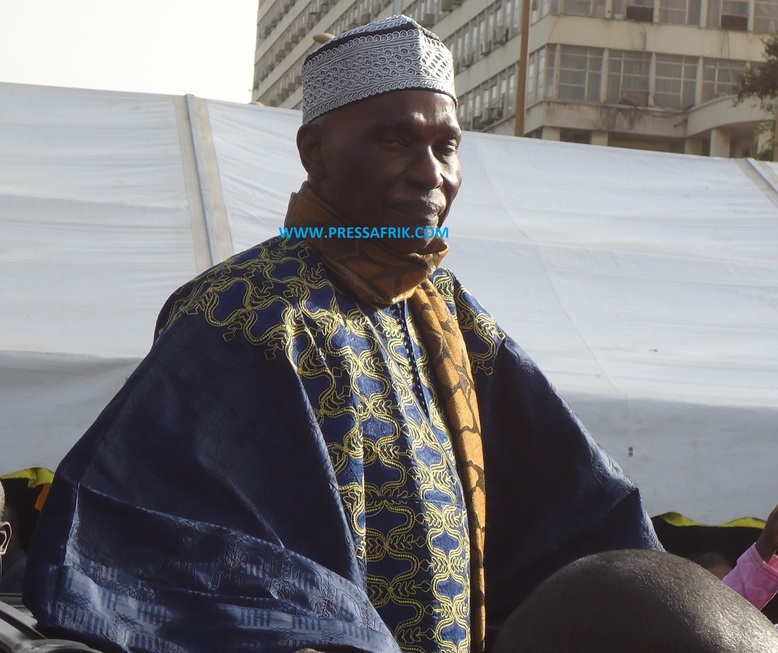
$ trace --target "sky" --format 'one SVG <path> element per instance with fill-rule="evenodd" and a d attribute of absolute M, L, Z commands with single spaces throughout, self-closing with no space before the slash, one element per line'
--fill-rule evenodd
<path fill-rule="evenodd" d="M 251 95 L 258 0 L 0 0 L 0 82 L 4 82 L 179 95 L 191 94 L 203 98 L 248 103 Z"/>

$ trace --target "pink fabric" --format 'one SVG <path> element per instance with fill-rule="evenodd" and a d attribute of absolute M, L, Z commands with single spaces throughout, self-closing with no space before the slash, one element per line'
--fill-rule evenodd
<path fill-rule="evenodd" d="M 753 545 L 740 556 L 734 569 L 723 578 L 723 582 L 732 589 L 740 594 L 760 610 L 778 593 L 778 556 L 773 555 L 769 563 L 765 563 Z"/>

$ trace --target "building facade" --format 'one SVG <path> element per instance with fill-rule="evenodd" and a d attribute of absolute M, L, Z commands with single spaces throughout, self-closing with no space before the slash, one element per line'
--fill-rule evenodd
<path fill-rule="evenodd" d="M 731 93 L 734 80 L 749 64 L 764 59 L 764 38 L 778 29 L 778 0 L 525 0 L 465 0 L 259 0 L 253 101 L 272 106 L 299 108 L 302 98 L 300 83 L 302 61 L 317 45 L 316 40 L 394 13 L 405 13 L 433 31 L 448 45 L 454 55 L 459 119 L 465 129 L 566 141 L 726 157 L 756 156 L 756 128 L 772 118 L 749 101 L 735 107 Z"/>

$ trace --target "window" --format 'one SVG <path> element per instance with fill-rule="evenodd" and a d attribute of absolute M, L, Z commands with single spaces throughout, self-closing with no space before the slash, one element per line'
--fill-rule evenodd
<path fill-rule="evenodd" d="M 748 2 L 741 0 L 722 0 L 722 16 L 726 15 L 737 16 L 747 18 L 748 14 Z"/>
<path fill-rule="evenodd" d="M 521 0 L 510 0 L 510 8 L 506 7 L 506 24 L 510 29 L 510 35 L 513 36 L 521 32 L 521 26 L 522 4 Z M 530 2 L 533 0 L 528 0 L 526 1 Z"/>
<path fill-rule="evenodd" d="M 707 26 L 713 28 L 734 29 L 732 30 L 744 31 L 747 29 L 748 17 L 748 0 L 708 0 L 708 7 Z"/>
<path fill-rule="evenodd" d="M 746 66 L 745 62 L 741 62 L 721 59 L 704 59 L 703 70 L 702 102 L 706 102 L 713 99 L 726 96 L 732 94 L 734 84 L 737 77 L 745 70 Z"/>
<path fill-rule="evenodd" d="M 600 102 L 600 88 L 602 69 L 602 50 L 590 48 L 571 46 L 560 46 L 560 56 L 557 98 L 562 99 L 567 99 L 594 102 Z"/>
<path fill-rule="evenodd" d="M 559 0 L 530 0 L 533 4 L 533 9 L 540 5 L 540 14 L 538 17 L 535 10 L 533 13 L 531 22 L 533 23 L 541 18 L 551 14 L 559 14 Z"/>
<path fill-rule="evenodd" d="M 538 52 L 538 91 L 540 98 L 554 98 L 554 85 L 555 81 L 554 77 L 556 53 L 556 46 L 550 45 Z"/>
<path fill-rule="evenodd" d="M 487 35 L 485 16 L 482 14 L 480 18 L 477 22 L 477 29 L 479 50 L 482 55 L 491 51 L 491 47 L 488 40 Z"/>
<path fill-rule="evenodd" d="M 701 14 L 701 0 L 660 0 L 659 13 L 659 22 L 663 23 L 689 25 L 699 26 Z"/>
<path fill-rule="evenodd" d="M 562 0 L 562 7 L 561 12 L 565 15 L 572 15 L 605 18 L 605 0 Z"/>
<path fill-rule="evenodd" d="M 507 107 L 510 112 L 516 112 L 514 111 L 517 101 L 516 94 L 517 64 L 508 69 L 507 78 L 508 85 L 507 86 Z"/>
<path fill-rule="evenodd" d="M 585 16 L 590 16 L 590 4 L 589 0 L 563 0 L 562 12 L 564 15 Z"/>
<path fill-rule="evenodd" d="M 756 0 L 755 5 L 754 24 L 753 28 L 755 32 L 762 33 L 768 33 L 772 34 L 778 31 L 778 0 Z"/>
<path fill-rule="evenodd" d="M 661 54 L 657 54 L 656 59 L 654 100 L 656 105 L 660 108 L 666 109 L 683 110 L 695 103 L 697 67 L 698 61 L 696 57 L 680 56 Z"/>
<path fill-rule="evenodd" d="M 533 104 L 539 100 L 537 89 L 537 59 L 538 53 L 536 52 L 529 55 L 527 67 L 527 79 L 526 100 L 526 104 L 529 105 Z"/>
<path fill-rule="evenodd" d="M 650 59 L 650 54 L 643 52 L 619 51 L 610 51 L 608 61 L 607 102 L 611 104 L 624 104 L 643 107 L 648 106 Z"/>
<path fill-rule="evenodd" d="M 470 122 L 472 119 L 472 97 L 470 93 L 466 93 L 462 94 L 459 94 L 458 98 L 457 113 L 459 122 L 463 130 L 467 130 L 471 128 Z"/>
<path fill-rule="evenodd" d="M 547 97 L 553 97 L 553 46 L 542 48 L 530 54 L 528 62 L 527 87 L 526 100 L 527 105 L 540 101 Z M 551 62 L 549 70 L 551 71 L 548 82 L 545 77 L 546 63 L 547 54 L 550 58 Z"/>
<path fill-rule="evenodd" d="M 459 97 L 457 116 L 464 129 L 470 129 L 478 131 L 487 130 L 494 124 L 514 114 L 516 101 L 515 92 L 516 64 L 513 64 L 485 82 Z"/>

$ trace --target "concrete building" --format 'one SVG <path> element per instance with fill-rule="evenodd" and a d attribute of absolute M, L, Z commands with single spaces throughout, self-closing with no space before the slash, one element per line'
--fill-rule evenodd
<path fill-rule="evenodd" d="M 765 36 L 778 30 L 778 0 L 533 0 L 525 7 L 522 0 L 259 0 L 253 100 L 271 106 L 299 108 L 301 102 L 300 73 L 303 60 L 323 34 L 333 34 L 400 11 L 430 28 L 445 41 L 454 54 L 460 121 L 466 129 L 565 141 L 728 157 L 755 156 L 755 128 L 772 118 L 749 101 L 734 107 L 730 91 L 737 76 L 749 63 L 763 60 Z M 527 25 L 527 40 L 522 39 L 522 25 Z M 527 91 L 517 98 L 517 87 Z"/>

